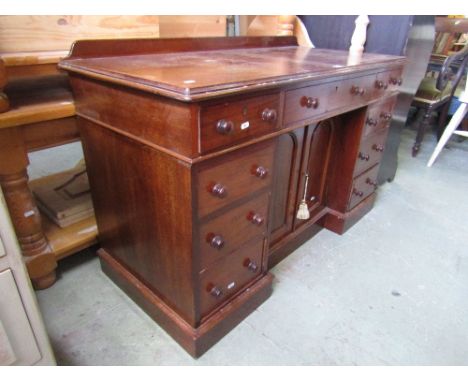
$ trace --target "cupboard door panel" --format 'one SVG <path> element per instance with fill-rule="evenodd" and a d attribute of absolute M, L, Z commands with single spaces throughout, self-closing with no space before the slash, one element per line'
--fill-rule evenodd
<path fill-rule="evenodd" d="M 293 230 L 293 226 L 297 193 L 297 188 L 303 144 L 305 128 L 300 128 L 278 137 L 275 159 L 275 174 L 271 207 L 270 228 L 271 226 L 270 246 L 276 243 Z"/>
<path fill-rule="evenodd" d="M 307 132 L 307 136 L 305 140 L 304 149 L 303 162 L 300 174 L 298 200 L 297 198 L 296 212 L 304 195 L 305 179 L 305 175 L 308 174 L 309 178 L 305 195 L 310 214 L 310 218 L 306 220 L 296 219 L 295 228 L 296 228 L 308 221 L 313 219 L 315 214 L 321 211 L 325 204 L 324 196 L 329 165 L 332 133 L 334 124 L 332 120 L 325 120 L 314 126 L 309 126 Z"/>

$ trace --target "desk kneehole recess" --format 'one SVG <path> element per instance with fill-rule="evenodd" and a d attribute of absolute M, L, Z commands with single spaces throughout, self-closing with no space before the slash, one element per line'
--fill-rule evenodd
<path fill-rule="evenodd" d="M 59 66 L 68 71 L 77 106 L 78 123 L 83 144 L 101 245 L 99 252 L 103 270 L 194 357 L 199 357 L 271 295 L 272 278 L 267 270 L 324 227 L 341 234 L 371 209 L 375 198 L 376 176 L 399 83 L 390 79 L 400 76 L 404 62 L 402 57 L 365 54 L 359 64 L 347 65 L 347 53 L 298 47 L 294 37 L 80 41 L 75 43 L 70 55 Z M 306 221 L 296 218 L 297 210 L 304 197 L 310 216 Z"/>

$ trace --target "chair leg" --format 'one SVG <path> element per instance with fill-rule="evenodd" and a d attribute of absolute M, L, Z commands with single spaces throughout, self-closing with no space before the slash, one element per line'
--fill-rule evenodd
<path fill-rule="evenodd" d="M 437 139 L 440 140 L 444 131 L 444 126 L 446 126 L 447 117 L 450 104 L 450 102 L 446 102 L 443 107 L 439 115 L 438 121 L 437 132 Z"/>
<path fill-rule="evenodd" d="M 406 123 L 408 126 L 412 124 L 417 118 L 419 116 L 420 108 L 415 106 L 411 106 Z"/>
<path fill-rule="evenodd" d="M 418 153 L 420 149 L 421 144 L 424 138 L 425 132 L 430 118 L 432 113 L 432 109 L 430 108 L 425 111 L 425 112 L 424 116 L 419 124 L 416 138 L 412 150 L 412 156 L 415 157 Z"/>
<path fill-rule="evenodd" d="M 468 110 L 468 106 L 466 103 L 462 103 L 458 108 L 447 126 L 432 155 L 430 159 L 427 164 L 427 167 L 431 167 L 434 162 L 441 151 L 450 138 L 450 137 L 457 128 L 458 126 L 463 120 Z"/>

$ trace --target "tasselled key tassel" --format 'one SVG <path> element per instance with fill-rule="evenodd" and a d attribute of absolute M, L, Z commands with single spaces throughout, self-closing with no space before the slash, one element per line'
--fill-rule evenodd
<path fill-rule="evenodd" d="M 306 220 L 310 218 L 310 214 L 306 200 L 307 189 L 308 183 L 308 178 L 309 178 L 308 174 L 305 174 L 305 178 L 304 195 L 302 200 L 299 206 L 296 217 L 301 220 Z"/>

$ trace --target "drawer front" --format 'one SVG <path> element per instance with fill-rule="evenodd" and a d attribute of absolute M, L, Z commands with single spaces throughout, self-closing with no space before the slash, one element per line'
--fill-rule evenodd
<path fill-rule="evenodd" d="M 265 187 L 269 187 L 271 183 L 275 142 L 274 140 L 264 142 L 248 147 L 226 155 L 215 161 L 210 161 L 210 164 L 203 166 L 198 172 L 196 183 L 198 198 L 198 215 L 200 218 L 230 203 Z"/>
<path fill-rule="evenodd" d="M 351 109 L 360 107 L 371 101 L 383 96 L 387 89 L 377 87 L 376 75 L 369 75 L 318 85 L 314 85 L 286 92 L 284 115 L 284 124 L 287 125 L 292 123 L 309 119 L 318 119 L 321 114 L 336 111 L 338 114 L 341 108 Z"/>
<path fill-rule="evenodd" d="M 354 180 L 352 188 L 348 206 L 348 210 L 350 210 L 356 206 L 362 201 L 374 192 L 377 186 L 377 178 L 380 165 L 376 165 L 358 177 Z"/>
<path fill-rule="evenodd" d="M 372 134 L 381 132 L 388 128 L 391 122 L 393 109 L 396 102 L 396 97 L 391 98 L 373 105 L 368 108 L 363 135 L 364 138 Z"/>
<path fill-rule="evenodd" d="M 269 193 L 265 193 L 260 196 L 241 205 L 203 224 L 200 229 L 199 244 L 201 269 L 203 269 L 226 255 L 229 255 L 243 244 L 256 237 L 263 237 L 266 232 L 269 197 Z"/>
<path fill-rule="evenodd" d="M 204 153 L 261 135 L 271 132 L 277 128 L 279 112 L 279 93 L 247 98 L 239 100 L 227 101 L 219 104 L 202 106 L 200 124 L 200 152 Z"/>
<path fill-rule="evenodd" d="M 200 303 L 201 315 L 205 316 L 215 308 L 224 302 L 231 296 L 243 288 L 247 284 L 261 274 L 261 270 L 264 240 L 261 240 L 255 240 L 228 256 L 213 264 L 210 268 L 205 270 L 200 273 Z"/>
<path fill-rule="evenodd" d="M 383 96 L 385 93 L 385 89 L 379 89 L 376 85 L 376 75 L 369 75 L 367 76 L 360 77 L 344 80 L 342 83 L 339 94 L 340 102 L 345 104 L 356 105 L 356 107 L 362 106 L 364 104 Z"/>
<path fill-rule="evenodd" d="M 341 108 L 351 109 L 360 107 L 372 101 L 384 96 L 385 94 L 398 89 L 402 82 L 402 68 L 392 70 L 370 75 L 362 76 L 349 79 L 295 89 L 286 92 L 285 101 L 284 116 L 283 121 L 285 125 L 309 119 L 318 119 L 321 114 L 335 111 L 338 113 Z"/>
<path fill-rule="evenodd" d="M 336 98 L 335 94 L 339 88 L 340 82 L 336 81 L 327 84 L 315 85 L 287 91 L 285 97 L 284 120 L 285 125 L 299 121 L 301 121 L 318 116 L 328 111 L 329 100 L 331 97 Z"/>
<path fill-rule="evenodd" d="M 377 134 L 372 134 L 362 139 L 359 150 L 353 175 L 356 176 L 367 170 L 376 164 L 379 163 L 382 157 L 385 146 L 385 143 L 388 130 L 387 129 Z"/>
<path fill-rule="evenodd" d="M 382 86 L 385 90 L 392 91 L 398 90 L 398 89 L 402 84 L 402 75 L 403 69 L 401 66 L 400 68 L 391 70 L 390 71 L 382 72 L 377 75 L 378 86 Z"/>

